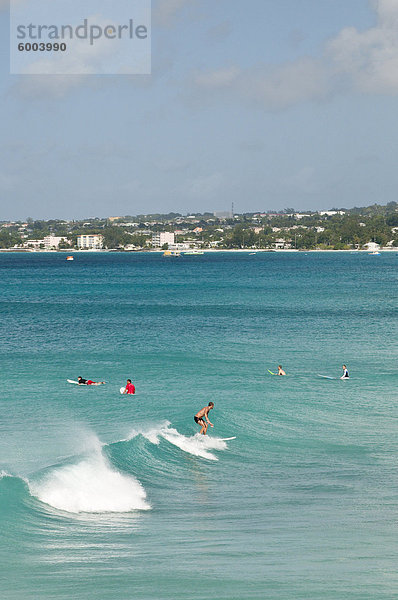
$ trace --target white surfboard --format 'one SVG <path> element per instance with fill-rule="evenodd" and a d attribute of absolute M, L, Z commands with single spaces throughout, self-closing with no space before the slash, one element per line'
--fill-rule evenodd
<path fill-rule="evenodd" d="M 221 441 L 228 441 L 236 439 L 236 436 L 232 436 L 234 437 L 222 438 L 221 437 Z"/>
<path fill-rule="evenodd" d="M 67 379 L 67 382 L 71 384 L 75 384 L 79 385 L 78 381 L 73 380 L 69 379 Z"/>
<path fill-rule="evenodd" d="M 322 375 L 318 374 L 319 377 L 332 380 L 342 380 L 349 379 L 349 377 L 342 378 L 340 377 L 333 377 L 325 375 Z"/>
<path fill-rule="evenodd" d="M 126 387 L 121 387 L 120 390 L 120 394 L 124 394 L 125 388 Z"/>

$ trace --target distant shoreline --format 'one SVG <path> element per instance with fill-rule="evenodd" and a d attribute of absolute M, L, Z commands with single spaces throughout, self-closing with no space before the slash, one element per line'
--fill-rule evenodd
<path fill-rule="evenodd" d="M 117 249 L 87 250 L 80 250 L 72 249 L 54 250 L 38 249 L 34 250 L 26 249 L 14 249 L 0 248 L 0 253 L 31 254 L 40 254 L 44 253 L 51 254 L 102 254 L 109 253 L 132 254 L 142 253 L 143 254 L 163 254 L 164 250 L 160 249 L 140 250 L 121 250 Z M 332 249 L 328 250 L 324 249 L 263 249 L 215 249 L 204 249 L 200 251 L 206 253 L 247 253 L 251 254 L 264 253 L 342 253 L 369 254 L 373 254 L 373 251 L 367 250 L 344 249 L 338 250 Z M 383 248 L 376 251 L 383 253 L 391 253 L 398 252 L 398 247 L 388 248 Z M 177 251 L 183 254 L 190 250 Z"/>

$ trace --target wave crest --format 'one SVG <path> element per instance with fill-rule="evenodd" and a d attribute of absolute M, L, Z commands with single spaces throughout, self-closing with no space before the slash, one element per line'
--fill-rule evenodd
<path fill-rule="evenodd" d="M 135 510 L 147 510 L 151 508 L 146 499 L 146 492 L 138 480 L 131 476 L 123 474 L 113 469 L 102 454 L 98 453 L 75 464 L 56 467 L 38 480 L 29 482 L 30 493 L 41 501 L 59 510 L 74 513 L 104 513 L 108 512 L 117 513 L 129 512 Z"/>
<path fill-rule="evenodd" d="M 217 457 L 210 450 L 223 450 L 227 449 L 227 445 L 225 441 L 220 438 L 201 435 L 197 433 L 192 436 L 185 436 L 179 433 L 176 429 L 171 427 L 169 422 L 162 426 L 140 431 L 135 430 L 130 434 L 130 440 L 140 434 L 153 444 L 159 445 L 161 437 L 162 438 L 187 453 L 210 460 L 217 461 Z"/>

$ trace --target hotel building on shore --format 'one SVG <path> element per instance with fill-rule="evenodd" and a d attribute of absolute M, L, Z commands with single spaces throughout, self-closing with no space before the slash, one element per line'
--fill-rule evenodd
<path fill-rule="evenodd" d="M 175 241 L 175 237 L 173 232 L 158 232 L 152 234 L 152 245 L 155 247 L 161 247 L 165 244 L 168 244 L 169 246 L 174 245 Z"/>
<path fill-rule="evenodd" d="M 29 248 L 51 250 L 58 249 L 59 245 L 61 241 L 66 239 L 66 235 L 65 237 L 49 235 L 41 239 L 26 239 L 23 245 L 24 248 Z"/>
<path fill-rule="evenodd" d="M 77 236 L 77 245 L 78 249 L 103 249 L 103 235 L 88 234 L 90 235 L 81 235 Z"/>

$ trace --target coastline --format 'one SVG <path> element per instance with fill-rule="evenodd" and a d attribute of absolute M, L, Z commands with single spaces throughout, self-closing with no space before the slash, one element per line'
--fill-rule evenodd
<path fill-rule="evenodd" d="M 59 250 L 37 249 L 0 248 L 0 253 L 36 254 L 40 253 L 77 254 L 100 254 L 112 252 L 112 253 L 135 254 L 140 253 L 163 254 L 165 250 L 159 249 L 137 250 L 103 249 L 89 250 L 65 249 Z M 264 253 L 338 253 L 365 254 L 373 254 L 367 249 L 358 250 L 354 249 L 344 249 L 338 250 L 332 249 L 328 250 L 324 249 L 252 249 L 248 248 L 240 249 L 218 249 L 210 248 L 200 250 L 206 253 L 247 253 L 251 254 Z M 398 252 L 398 247 L 381 248 L 376 252 L 383 253 L 391 253 Z M 182 250 L 180 254 L 184 254 L 186 250 Z"/>

